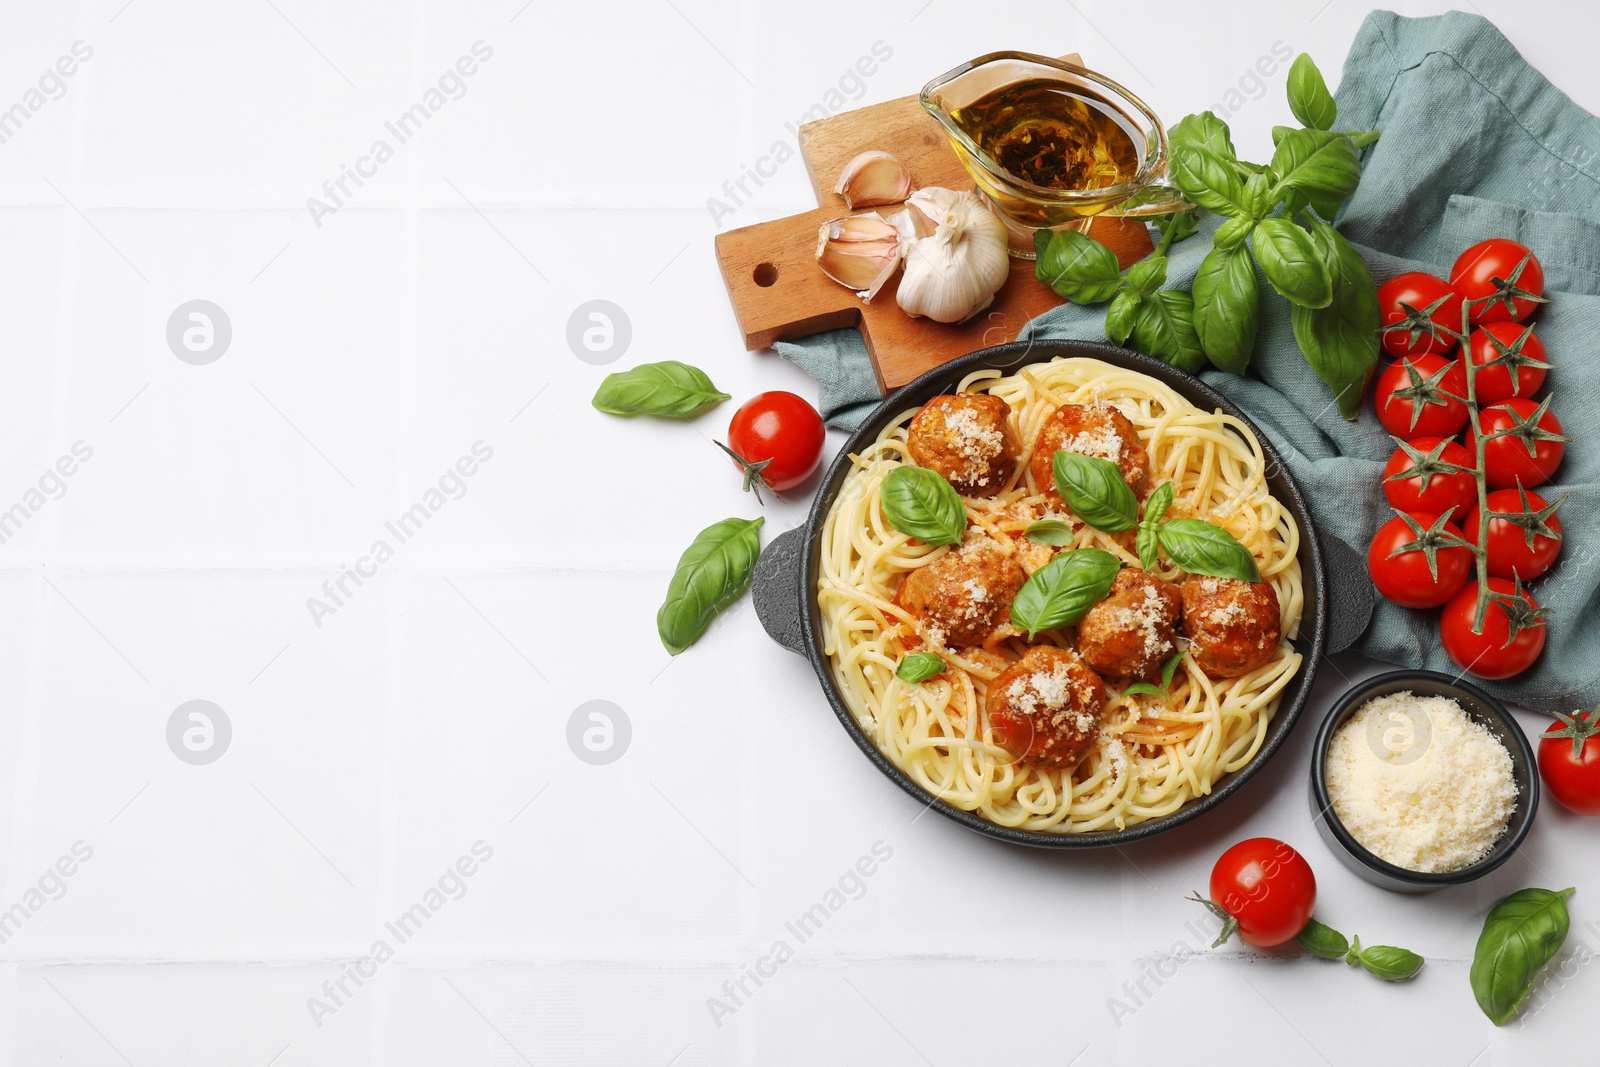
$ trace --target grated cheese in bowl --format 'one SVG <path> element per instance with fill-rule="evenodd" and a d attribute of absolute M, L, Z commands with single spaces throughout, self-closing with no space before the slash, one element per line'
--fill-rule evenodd
<path fill-rule="evenodd" d="M 1333 734 L 1328 749 L 1324 773 L 1335 816 L 1364 848 L 1391 864 L 1417 872 L 1440 873 L 1462 869 L 1485 858 L 1505 832 L 1518 798 L 1511 757 L 1502 743 L 1451 698 L 1402 691 L 1368 700 Z"/>

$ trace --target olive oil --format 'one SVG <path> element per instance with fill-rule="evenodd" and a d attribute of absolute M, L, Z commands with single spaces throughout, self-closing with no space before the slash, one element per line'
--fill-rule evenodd
<path fill-rule="evenodd" d="M 1133 122 L 1104 99 L 1080 88 L 1045 79 L 1030 79 L 1007 85 L 949 114 L 951 119 L 986 154 L 1010 175 L 1036 186 L 1062 190 L 1094 190 L 1132 180 L 1137 173 L 1142 152 Z"/>

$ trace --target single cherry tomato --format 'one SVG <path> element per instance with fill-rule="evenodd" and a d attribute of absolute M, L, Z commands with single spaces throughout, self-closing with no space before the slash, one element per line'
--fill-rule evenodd
<path fill-rule="evenodd" d="M 804 482 L 818 465 L 825 436 L 823 422 L 817 411 L 800 396 L 786 391 L 769 391 L 754 396 L 737 409 L 730 422 L 727 449 L 745 473 L 745 488 L 752 488 L 752 480 L 757 477 L 774 491 L 783 492 Z"/>
<path fill-rule="evenodd" d="M 1464 447 L 1452 439 L 1436 437 L 1421 437 L 1397 447 L 1384 467 L 1383 492 L 1388 503 L 1397 511 L 1441 514 L 1453 508 L 1451 519 L 1458 522 L 1466 515 L 1475 512 L 1477 503 L 1477 483 L 1472 471 L 1474 460 Z"/>
<path fill-rule="evenodd" d="M 1472 631 L 1478 596 L 1478 584 L 1473 583 L 1461 589 L 1442 611 L 1440 621 L 1441 640 L 1446 651 L 1457 664 L 1475 676 L 1491 680 L 1509 678 L 1527 669 L 1540 656 L 1546 640 L 1545 611 L 1526 590 L 1519 590 L 1511 580 L 1491 576 L 1487 581 L 1491 592 L 1481 635 Z"/>
<path fill-rule="evenodd" d="M 1460 362 L 1434 355 L 1420 355 L 1393 362 L 1379 376 L 1374 396 L 1380 422 L 1390 434 L 1408 440 L 1419 437 L 1450 437 L 1459 432 L 1468 420 L 1465 373 Z"/>
<path fill-rule="evenodd" d="M 1393 357 L 1446 353 L 1457 344 L 1456 335 L 1462 328 L 1461 307 L 1462 299 L 1446 281 L 1422 272 L 1405 272 L 1390 279 L 1378 288 L 1382 348 Z"/>
<path fill-rule="evenodd" d="M 1458 527 L 1430 513 L 1412 513 L 1408 518 L 1398 515 L 1380 527 L 1369 546 L 1367 558 L 1369 573 L 1377 590 L 1390 601 L 1408 608 L 1427 608 L 1444 604 L 1466 583 L 1474 557 L 1470 549 L 1458 543 L 1462 536 Z"/>
<path fill-rule="evenodd" d="M 1573 812 L 1584 815 L 1600 815 L 1600 709 L 1590 712 L 1558 713 L 1558 721 L 1552 724 L 1541 737 L 1537 757 L 1539 768 L 1547 788 L 1556 800 Z"/>
<path fill-rule="evenodd" d="M 1225 922 L 1218 944 L 1237 930 L 1244 942 L 1260 947 L 1276 946 L 1295 938 L 1310 920 L 1316 899 L 1316 882 L 1311 867 L 1295 849 L 1280 840 L 1262 837 L 1243 840 L 1222 853 L 1214 866 L 1209 883 L 1210 900 L 1198 900 Z"/>
<path fill-rule="evenodd" d="M 1461 253 L 1450 271 L 1450 286 L 1469 304 L 1468 317 L 1472 326 L 1505 321 L 1522 321 L 1529 317 L 1543 300 L 1544 276 L 1539 261 L 1526 246 L 1508 239 L 1496 238 L 1479 242 Z"/>
<path fill-rule="evenodd" d="M 1480 406 L 1496 403 L 1516 397 L 1531 398 L 1545 381 L 1548 365 L 1545 347 L 1530 326 L 1508 321 L 1490 323 L 1473 331 L 1461 358 L 1464 373 L 1469 359 L 1479 367 L 1475 382 L 1475 397 Z"/>
<path fill-rule="evenodd" d="M 1492 518 L 1489 524 L 1487 543 L 1487 568 L 1489 574 L 1496 577 L 1529 581 L 1546 573 L 1558 558 L 1561 548 L 1562 523 L 1544 498 L 1533 492 L 1504 489 L 1487 494 L 1487 505 L 1490 512 L 1520 517 L 1516 519 Z M 1478 544 L 1481 527 L 1479 511 L 1474 506 L 1462 527 L 1466 540 Z"/>
<path fill-rule="evenodd" d="M 1535 487 L 1549 480 L 1563 459 L 1565 439 L 1557 416 L 1530 400 L 1517 398 L 1481 409 L 1478 421 L 1484 434 L 1484 465 L 1487 482 L 1492 488 Z M 1469 452 L 1476 456 L 1476 439 L 1470 429 L 1464 443 Z M 1491 436 L 1505 430 L 1513 431 L 1503 436 Z"/>

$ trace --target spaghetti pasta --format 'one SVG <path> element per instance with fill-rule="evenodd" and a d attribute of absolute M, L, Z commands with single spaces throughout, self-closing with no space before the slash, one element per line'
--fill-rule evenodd
<path fill-rule="evenodd" d="M 1249 762 L 1262 745 L 1284 689 L 1302 664 L 1293 644 L 1304 603 L 1297 524 L 1269 491 L 1264 454 L 1248 427 L 1230 415 L 1200 410 L 1158 380 L 1093 359 L 1074 358 L 1029 365 L 1008 376 L 989 369 L 963 378 L 958 390 L 1001 396 L 1010 406 L 1010 430 L 1031 448 L 1047 418 L 1062 404 L 1110 405 L 1128 417 L 1150 457 L 1151 486 L 1170 480 L 1176 494 L 1170 515 L 1202 518 L 1225 528 L 1250 550 L 1278 598 L 1282 639 L 1266 663 L 1238 677 L 1214 680 L 1186 656 L 1168 693 L 1130 695 L 1111 688 L 1097 736 L 1082 760 L 1069 770 L 1020 763 L 993 739 L 984 708 L 989 684 L 1030 646 L 1006 627 L 982 647 L 950 649 L 894 600 L 903 577 L 951 550 L 914 540 L 891 526 L 881 506 L 879 484 L 892 469 L 913 462 L 907 450 L 907 410 L 856 456 L 822 528 L 818 591 L 825 653 L 843 700 L 880 750 L 931 795 L 1002 826 L 1062 834 L 1118 829 L 1173 813 Z M 1073 548 L 1098 547 L 1137 567 L 1133 531 L 1110 535 L 1082 524 L 1035 483 L 1025 454 L 1000 491 L 986 498 L 965 497 L 970 536 L 988 537 L 1008 555 L 1036 549 L 1020 535 L 1035 517 L 1059 518 L 1072 526 Z M 930 647 L 944 658 L 948 670 L 932 681 L 913 685 L 895 677 L 898 661 L 912 648 Z M 1071 627 L 1038 635 L 1036 641 L 1072 647 Z M 1182 579 L 1182 572 L 1165 560 L 1151 572 L 1170 581 Z"/>

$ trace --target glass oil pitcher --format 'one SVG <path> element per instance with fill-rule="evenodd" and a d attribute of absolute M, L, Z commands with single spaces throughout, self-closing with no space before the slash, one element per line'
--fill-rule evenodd
<path fill-rule="evenodd" d="M 928 83 L 920 94 L 920 104 L 942 124 L 955 152 L 981 195 L 1007 225 L 1013 256 L 1033 259 L 1034 231 L 1045 228 L 1086 230 L 1094 215 L 1153 216 L 1188 208 L 1168 174 L 1169 152 L 1166 134 L 1157 116 L 1140 99 L 1116 82 L 1076 64 L 1020 52 L 995 52 L 965 63 Z"/>

